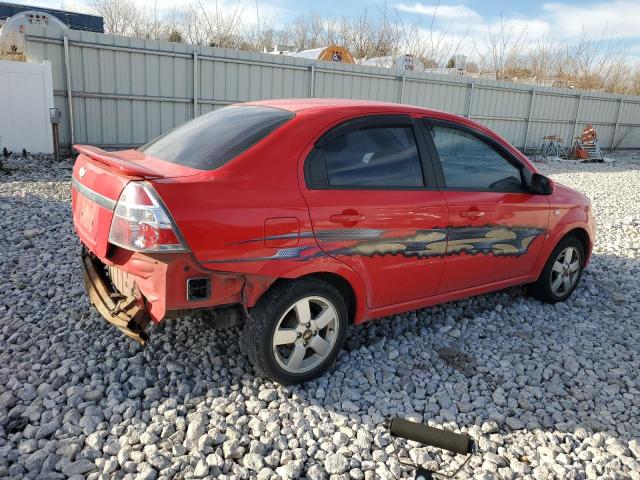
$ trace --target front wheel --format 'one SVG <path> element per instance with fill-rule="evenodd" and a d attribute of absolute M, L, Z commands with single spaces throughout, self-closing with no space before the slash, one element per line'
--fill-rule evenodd
<path fill-rule="evenodd" d="M 331 285 L 318 279 L 309 278 L 277 285 L 264 295 L 251 311 L 244 328 L 242 346 L 258 373 L 282 384 L 300 383 L 320 375 L 332 365 L 344 342 L 348 321 L 347 310 L 344 300 L 338 291 Z"/>
<path fill-rule="evenodd" d="M 584 248 L 579 240 L 571 235 L 562 239 L 551 254 L 539 278 L 535 283 L 531 285 L 531 291 L 533 295 L 542 300 L 552 303 L 563 301 L 570 296 L 575 289 L 581 276 L 583 268 L 585 256 Z"/>

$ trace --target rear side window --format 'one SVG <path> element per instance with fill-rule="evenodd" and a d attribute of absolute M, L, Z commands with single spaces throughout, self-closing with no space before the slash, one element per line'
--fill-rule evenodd
<path fill-rule="evenodd" d="M 196 118 L 174 129 L 138 149 L 148 155 L 176 164 L 202 170 L 213 170 L 225 164 L 261 140 L 295 115 L 291 112 L 276 108 L 260 106 L 235 106 L 220 109 Z"/>
<path fill-rule="evenodd" d="M 435 125 L 431 129 L 432 137 L 437 151 L 447 187 L 452 188 L 477 190 L 514 191 L 522 189 L 523 185 L 520 169 L 512 164 L 501 154 L 489 144 L 472 134 L 460 129 Z"/>
<path fill-rule="evenodd" d="M 412 127 L 409 125 L 367 127 L 347 132 L 315 148 L 309 160 L 308 171 L 312 185 L 329 187 L 379 187 L 383 188 L 422 187 L 424 183 L 421 162 Z"/>

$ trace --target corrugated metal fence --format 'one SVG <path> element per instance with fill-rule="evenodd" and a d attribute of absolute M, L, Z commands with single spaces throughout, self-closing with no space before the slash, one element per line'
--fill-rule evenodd
<path fill-rule="evenodd" d="M 194 117 L 230 103 L 260 99 L 296 97 L 335 97 L 391 101 L 433 108 L 470 117 L 497 131 L 519 148 L 535 149 L 543 135 L 559 134 L 568 146 L 586 123 L 596 126 L 602 148 L 640 148 L 640 97 L 523 85 L 470 78 L 408 72 L 403 75 L 391 70 L 374 67 L 311 61 L 307 59 L 107 35 L 71 30 L 63 38 L 46 33 L 38 26 L 27 26 L 27 57 L 32 63 L 47 60 L 52 63 L 55 104 L 64 113 L 60 144 L 85 143 L 114 148 L 140 145 L 171 128 Z"/>

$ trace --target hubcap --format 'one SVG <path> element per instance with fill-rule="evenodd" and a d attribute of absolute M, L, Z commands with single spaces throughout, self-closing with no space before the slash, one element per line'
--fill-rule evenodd
<path fill-rule="evenodd" d="M 566 295 L 574 286 L 579 276 L 581 260 L 579 251 L 573 247 L 567 247 L 559 254 L 553 265 L 551 273 L 551 289 L 554 294 L 560 296 Z"/>
<path fill-rule="evenodd" d="M 272 342 L 274 356 L 279 366 L 289 373 L 297 374 L 306 372 L 315 368 L 323 362 L 332 351 L 337 339 L 338 314 L 336 309 L 330 301 L 324 298 L 316 296 L 309 296 L 299 300 L 288 308 L 279 320 L 274 331 Z"/>

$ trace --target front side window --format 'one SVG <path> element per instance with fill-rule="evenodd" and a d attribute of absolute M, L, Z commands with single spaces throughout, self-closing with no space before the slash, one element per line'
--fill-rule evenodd
<path fill-rule="evenodd" d="M 489 144 L 472 134 L 460 129 L 438 125 L 434 125 L 430 130 L 440 161 L 447 188 L 492 190 L 499 191 L 516 191 L 522 189 L 523 184 L 520 170 Z"/>
<path fill-rule="evenodd" d="M 371 126 L 349 131 L 315 148 L 309 160 L 309 170 L 312 184 L 334 187 L 378 187 L 382 188 L 423 187 L 424 183 L 421 162 L 412 128 L 409 124 L 395 126 Z"/>
<path fill-rule="evenodd" d="M 222 108 L 198 117 L 174 129 L 138 149 L 147 155 L 180 165 L 202 170 L 213 170 L 225 164 L 264 138 L 293 117 L 294 113 L 277 108 L 249 105 Z"/>

